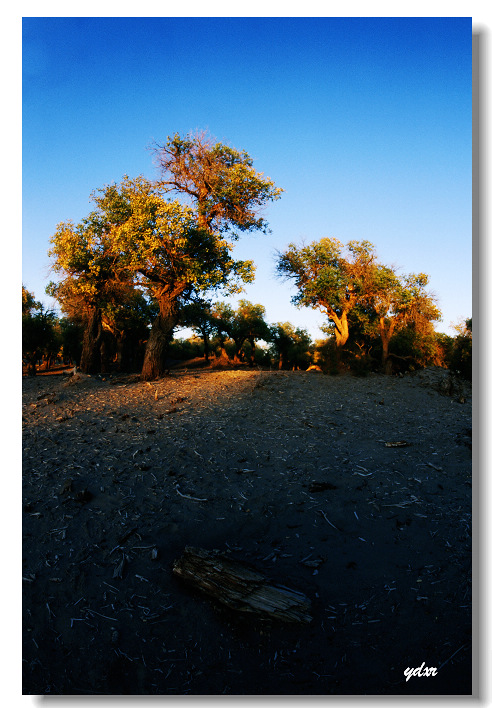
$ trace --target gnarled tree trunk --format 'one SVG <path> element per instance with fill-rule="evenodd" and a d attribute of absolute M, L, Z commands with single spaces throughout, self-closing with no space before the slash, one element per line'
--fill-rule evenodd
<path fill-rule="evenodd" d="M 96 374 L 101 372 L 101 361 L 100 348 L 102 333 L 102 314 L 100 308 L 94 307 L 90 307 L 88 313 L 88 317 L 85 328 L 83 342 L 80 364 L 79 369 L 85 374 Z"/>
<path fill-rule="evenodd" d="M 176 303 L 172 301 L 161 301 L 159 304 L 160 314 L 153 322 L 149 338 L 147 342 L 141 376 L 145 380 L 154 380 L 165 375 L 165 366 L 168 349 L 173 336 L 174 330 L 178 320 Z"/>
<path fill-rule="evenodd" d="M 347 315 L 347 311 L 344 310 L 339 318 L 335 313 L 332 313 L 331 317 L 335 325 L 336 346 L 338 351 L 347 341 L 349 336 L 349 331 Z"/>

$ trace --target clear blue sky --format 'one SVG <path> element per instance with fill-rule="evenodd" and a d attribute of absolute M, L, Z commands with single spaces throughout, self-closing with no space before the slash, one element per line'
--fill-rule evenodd
<path fill-rule="evenodd" d="M 451 333 L 450 324 L 472 315 L 472 26 L 470 18 L 56 18 L 23 19 L 23 283 L 49 306 L 51 302 L 43 291 L 49 280 L 48 242 L 60 220 L 81 220 L 91 209 L 90 192 L 106 184 L 120 181 L 123 175 L 157 177 L 148 146 L 173 134 L 205 128 L 219 140 L 251 154 L 255 166 L 286 192 L 264 212 L 273 234 L 244 236 L 235 249 L 237 257 L 254 259 L 257 266 L 256 282 L 241 296 L 265 306 L 267 322 L 289 321 L 318 337 L 323 314 L 289 304 L 293 289 L 275 277 L 274 253 L 290 244 L 334 236 L 344 243 L 352 239 L 372 241 L 382 262 L 400 267 L 402 273 L 426 272 L 444 317 L 437 329 Z"/>

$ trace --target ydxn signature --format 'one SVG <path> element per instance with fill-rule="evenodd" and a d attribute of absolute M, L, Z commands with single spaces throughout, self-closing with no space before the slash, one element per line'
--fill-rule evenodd
<path fill-rule="evenodd" d="M 422 662 L 421 666 L 417 668 L 413 668 L 407 667 L 404 671 L 407 683 L 412 676 L 422 677 L 427 677 L 436 676 L 438 672 L 436 667 L 425 667 L 425 662 Z"/>

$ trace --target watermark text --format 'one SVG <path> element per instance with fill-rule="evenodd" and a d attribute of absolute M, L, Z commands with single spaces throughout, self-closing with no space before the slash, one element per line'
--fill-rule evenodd
<path fill-rule="evenodd" d="M 437 668 L 433 667 L 426 667 L 423 661 L 420 667 L 416 668 L 407 667 L 404 671 L 407 683 L 411 677 L 429 677 L 436 676 L 438 672 Z"/>

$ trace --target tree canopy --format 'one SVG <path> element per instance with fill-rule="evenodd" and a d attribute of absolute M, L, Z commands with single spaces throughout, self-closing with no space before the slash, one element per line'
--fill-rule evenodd
<path fill-rule="evenodd" d="M 295 327 L 289 322 L 273 324 L 270 328 L 270 332 L 271 348 L 273 355 L 278 362 L 278 368 L 281 369 L 287 366 L 304 368 L 310 363 L 310 348 L 312 344 L 311 338 L 308 332 L 301 328 Z"/>
<path fill-rule="evenodd" d="M 210 310 L 210 322 L 221 343 L 221 349 L 224 348 L 225 335 L 235 342 L 235 355 L 240 361 L 245 359 L 245 342 L 249 343 L 250 352 L 249 356 L 251 363 L 254 359 L 256 342 L 260 340 L 268 341 L 270 337 L 270 330 L 264 318 L 266 311 L 264 306 L 260 304 L 254 304 L 242 298 L 239 302 L 235 311 L 230 304 L 223 302 L 216 302 Z"/>
<path fill-rule="evenodd" d="M 261 212 L 268 202 L 278 200 L 283 190 L 254 168 L 251 156 L 217 141 L 202 131 L 182 136 L 176 133 L 164 143 L 152 146 L 160 177 L 155 182 L 141 176 L 102 187 L 91 194 L 95 208 L 78 225 L 69 220 L 59 224 L 51 240 L 52 268 L 59 280 L 48 285 L 47 292 L 58 299 L 67 318 L 59 334 L 84 330 L 79 366 L 86 374 L 103 371 L 105 357 L 117 351 L 120 363 L 130 359 L 128 345 L 143 352 L 142 378 L 153 379 L 164 374 L 166 353 L 177 324 L 192 326 L 202 337 L 208 358 L 210 337 L 215 334 L 223 351 L 227 336 L 235 342 L 236 356 L 253 360 L 257 340 L 272 341 L 271 352 L 282 362 L 309 360 L 310 339 L 305 331 L 284 323 L 268 327 L 263 305 L 241 300 L 236 311 L 228 303 L 211 303 L 214 293 L 237 294 L 255 277 L 253 260 L 236 260 L 233 256 L 234 241 L 243 233 L 269 230 Z M 399 275 L 395 268 L 379 262 L 372 242 L 351 240 L 345 246 L 333 237 L 298 246 L 292 243 L 276 257 L 277 274 L 296 285 L 292 303 L 321 310 L 327 317 L 334 362 L 339 362 L 343 345 L 367 358 L 377 338 L 382 366 L 389 370 L 390 357 L 409 357 L 395 352 L 412 350 L 412 356 L 426 362 L 438 348 L 432 323 L 441 318 L 434 295 L 427 290 L 429 278 L 425 273 Z M 31 294 L 23 290 L 23 315 L 27 334 L 37 315 L 47 318 Z M 462 335 L 465 359 L 471 347 L 471 332 Z"/>
<path fill-rule="evenodd" d="M 56 317 L 54 312 L 46 311 L 41 303 L 35 300 L 34 294 L 22 286 L 22 356 L 27 365 L 29 375 L 36 375 L 36 361 L 43 356 L 54 356 L 62 345 L 56 328 Z"/>
<path fill-rule="evenodd" d="M 67 307 L 79 311 L 86 326 L 80 368 L 88 374 L 100 370 L 100 349 L 104 342 L 103 332 L 106 313 L 114 312 L 125 299 L 129 289 L 138 288 L 157 304 L 159 311 L 149 334 L 142 371 L 143 378 L 150 379 L 160 376 L 164 371 L 166 351 L 178 320 L 180 308 L 189 300 L 220 289 L 227 293 L 239 293 L 244 283 L 254 279 L 253 261 L 233 260 L 232 241 L 242 232 L 256 230 L 267 231 L 267 224 L 258 212 L 266 202 L 277 199 L 282 191 L 253 169 L 251 157 L 200 134 L 183 138 L 177 134 L 162 147 L 155 148 L 163 178 L 154 183 L 141 176 L 133 180 L 125 176 L 121 183 L 107 186 L 91 194 L 96 207 L 78 226 L 69 221 L 60 224 L 51 240 L 52 246 L 49 254 L 53 259 L 53 269 L 62 280 L 50 284 L 48 291 Z M 188 203 L 167 197 L 169 192 L 175 192 Z"/>
<path fill-rule="evenodd" d="M 294 281 L 298 291 L 291 300 L 299 306 L 310 306 L 322 310 L 334 326 L 337 351 L 346 343 L 349 337 L 350 321 L 355 322 L 362 333 L 378 332 L 382 343 L 382 362 L 385 367 L 388 363 L 389 343 L 396 332 L 409 324 L 421 334 L 428 331 L 433 321 L 440 319 L 440 313 L 434 301 L 434 296 L 426 291 L 428 276 L 422 273 L 399 276 L 394 268 L 378 263 L 373 244 L 367 241 L 350 241 L 345 248 L 338 240 L 325 238 L 300 248 L 291 243 L 287 250 L 277 256 L 277 271 L 281 276 Z"/>
<path fill-rule="evenodd" d="M 209 231 L 227 232 L 234 238 L 238 237 L 238 231 L 245 232 L 257 230 L 266 233 L 268 229 L 267 223 L 258 213 L 262 206 L 279 198 L 283 190 L 275 186 L 272 180 L 257 172 L 253 167 L 253 161 L 247 152 L 237 150 L 214 140 L 203 131 L 182 137 L 178 134 L 168 138 L 164 145 L 155 144 L 154 151 L 156 162 L 161 174 L 160 185 L 164 190 L 187 196 L 196 212 L 198 226 Z"/>
<path fill-rule="evenodd" d="M 120 254 L 114 250 L 112 240 L 115 227 L 128 217 L 129 213 L 128 205 L 120 199 L 102 206 L 98 201 L 97 193 L 93 193 L 92 198 L 97 207 L 76 226 L 71 220 L 60 223 L 50 241 L 52 246 L 48 253 L 52 260 L 52 270 L 61 279 L 56 282 L 50 282 L 46 291 L 58 300 L 66 314 L 77 317 L 84 325 L 84 335 L 80 366 L 82 371 L 89 374 L 98 373 L 101 369 L 100 347 L 103 340 L 103 312 L 122 300 L 122 293 L 131 281 L 128 274 L 124 269 Z"/>
<path fill-rule="evenodd" d="M 420 338 L 433 330 L 432 322 L 440 319 L 441 314 L 435 303 L 434 296 L 425 290 L 429 280 L 427 275 L 423 273 L 398 276 L 392 268 L 373 261 L 365 271 L 364 288 L 361 293 L 360 302 L 366 317 L 366 330 L 371 328 L 367 323 L 369 319 L 372 326 L 378 333 L 381 339 L 382 349 L 382 363 L 383 367 L 390 369 L 389 352 L 389 344 L 393 337 L 405 327 L 411 327 L 415 335 Z"/>
<path fill-rule="evenodd" d="M 364 289 L 364 276 L 374 259 L 374 246 L 367 241 L 352 241 L 347 244 L 348 255 L 344 256 L 344 248 L 342 243 L 336 239 L 324 238 L 307 246 L 298 247 L 292 242 L 284 253 L 277 254 L 277 271 L 281 276 L 293 281 L 299 291 L 292 297 L 292 302 L 299 306 L 307 306 L 322 310 L 334 325 L 337 347 L 342 347 L 349 337 L 348 314 L 358 301 Z"/>

